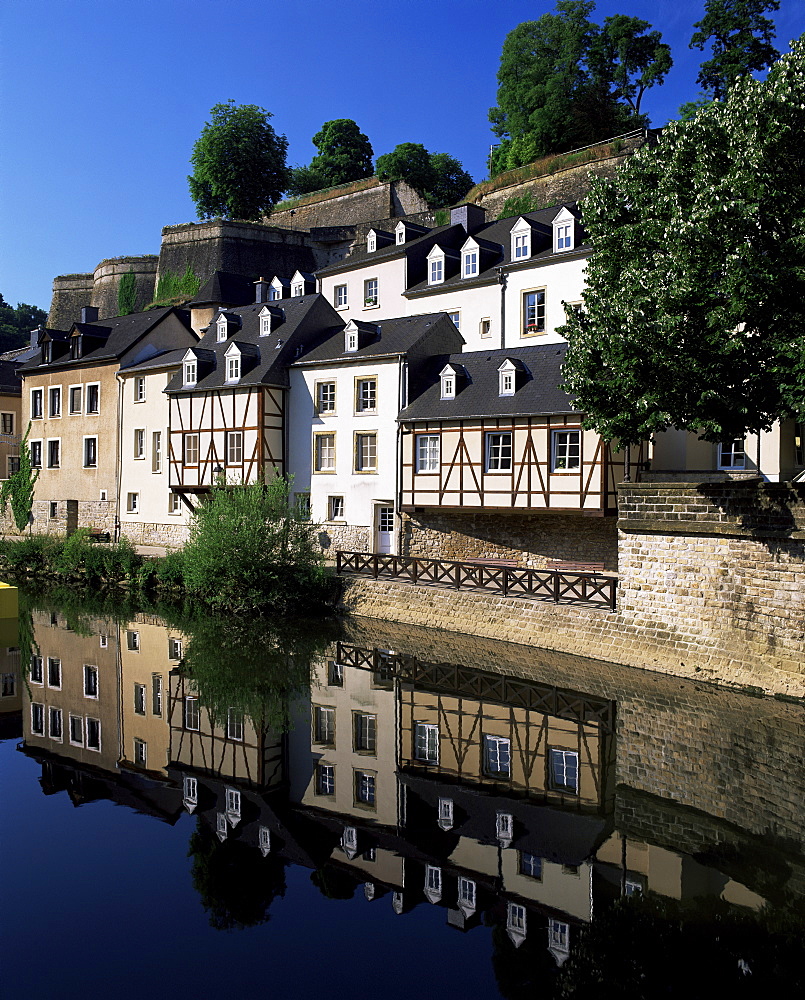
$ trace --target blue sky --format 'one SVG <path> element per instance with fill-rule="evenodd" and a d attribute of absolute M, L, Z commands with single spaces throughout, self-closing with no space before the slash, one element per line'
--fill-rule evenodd
<path fill-rule="evenodd" d="M 554 9 L 554 0 L 284 0 L 113 0 L 3 0 L 0 21 L 0 291 L 11 304 L 22 301 L 48 308 L 54 275 L 92 270 L 103 257 L 159 252 L 161 226 L 195 220 L 186 180 L 191 150 L 213 104 L 228 100 L 261 105 L 274 113 L 273 127 L 289 137 L 289 164 L 307 163 L 316 152 L 309 139 L 327 119 L 354 118 L 370 139 L 377 157 L 404 141 L 422 142 L 431 152 L 447 152 L 459 158 L 476 180 L 482 179 L 491 141 L 486 112 L 495 103 L 497 70 L 504 36 L 518 24 Z M 655 126 L 664 124 L 684 101 L 696 97 L 695 77 L 703 54 L 688 49 L 693 23 L 703 15 L 703 0 L 599 0 L 593 20 L 623 12 L 647 19 L 672 46 L 675 65 L 664 86 L 648 93 L 643 105 Z M 781 0 L 776 45 L 782 51 L 805 30 L 805 0 Z"/>

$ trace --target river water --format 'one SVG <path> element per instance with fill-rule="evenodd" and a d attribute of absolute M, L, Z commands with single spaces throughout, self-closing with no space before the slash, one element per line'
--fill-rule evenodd
<path fill-rule="evenodd" d="M 41 598 L 24 600 L 19 636 L 1 637 L 0 770 L 4 800 L 0 823 L 3 864 L 1 994 L 3 998 L 282 997 L 569 997 L 762 996 L 775 987 L 802 994 L 805 918 L 803 707 L 590 660 L 370 620 L 335 623 L 239 622 Z"/>

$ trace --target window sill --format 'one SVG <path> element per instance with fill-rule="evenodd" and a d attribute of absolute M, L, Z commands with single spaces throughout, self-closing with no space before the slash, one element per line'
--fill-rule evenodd
<path fill-rule="evenodd" d="M 340 305 L 334 306 L 334 309 L 339 312 L 348 311 L 349 307 L 348 304 L 344 304 L 346 305 Z"/>
<path fill-rule="evenodd" d="M 353 475 L 377 475 L 377 469 L 365 469 L 357 470 L 353 470 Z"/>
<path fill-rule="evenodd" d="M 366 305 L 366 304 L 362 307 L 363 311 L 365 311 L 379 308 L 379 303 L 377 302 L 372 304 Z"/>
<path fill-rule="evenodd" d="M 543 330 L 539 331 L 521 331 L 521 338 L 528 338 L 542 336 L 546 334 L 548 330 Z"/>
<path fill-rule="evenodd" d="M 552 475 L 573 475 L 578 476 L 581 472 L 581 467 L 573 469 L 552 469 L 551 472 Z"/>
<path fill-rule="evenodd" d="M 326 469 L 318 470 L 314 469 L 313 472 L 314 475 L 331 475 L 336 473 L 336 469 Z"/>

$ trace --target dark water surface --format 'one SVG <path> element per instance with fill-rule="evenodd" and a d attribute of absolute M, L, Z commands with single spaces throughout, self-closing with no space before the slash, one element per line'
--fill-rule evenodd
<path fill-rule="evenodd" d="M 332 996 L 561 997 L 762 996 L 772 989 L 803 990 L 805 872 L 803 707 L 567 656 L 369 620 L 323 626 L 205 620 L 61 607 L 41 599 L 22 614 L 19 645 L 1 648 L 0 740 L 2 887 L 0 995 L 4 999 Z"/>

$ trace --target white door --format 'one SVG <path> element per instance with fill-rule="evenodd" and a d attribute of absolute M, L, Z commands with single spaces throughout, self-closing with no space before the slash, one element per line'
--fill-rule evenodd
<path fill-rule="evenodd" d="M 394 523 L 394 512 L 393 507 L 380 506 L 376 509 L 377 527 L 376 552 L 380 554 L 390 554 L 393 549 Z"/>

